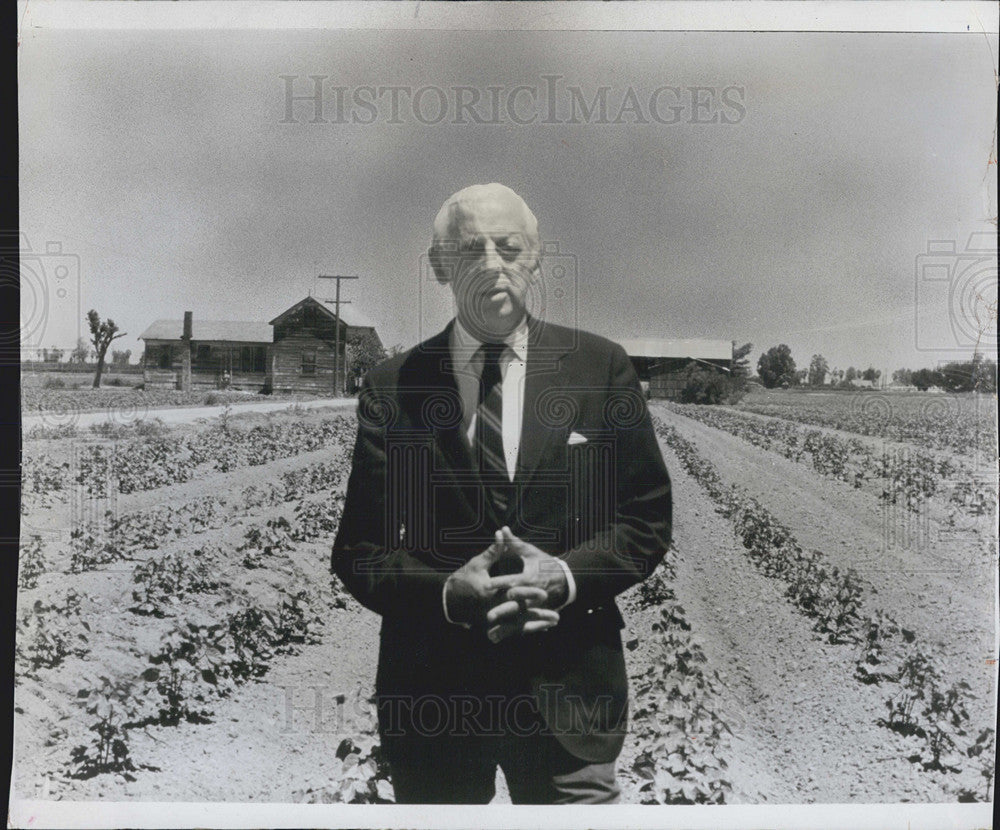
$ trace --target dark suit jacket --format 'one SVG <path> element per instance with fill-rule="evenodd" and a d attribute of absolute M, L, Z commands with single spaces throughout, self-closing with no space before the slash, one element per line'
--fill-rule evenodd
<path fill-rule="evenodd" d="M 592 762 L 608 762 L 621 752 L 627 717 L 627 683 L 620 634 L 623 622 L 613 597 L 650 574 L 666 551 L 671 535 L 671 485 L 636 376 L 623 349 L 606 338 L 530 319 L 521 444 L 510 503 L 502 515 L 487 497 L 460 430 L 462 412 L 449 350 L 450 323 L 445 330 L 411 350 L 382 363 L 366 376 L 358 406 L 359 428 L 343 516 L 332 553 L 332 567 L 359 602 L 383 616 L 376 688 L 383 745 L 392 756 L 418 746 L 420 734 L 509 732 L 526 722 L 523 713 L 505 703 L 532 695 L 549 728 L 572 754 Z M 552 630 L 491 644 L 481 631 L 447 623 L 442 610 L 442 588 L 448 575 L 491 543 L 494 531 L 506 523 L 520 537 L 565 560 L 574 576 L 577 594 Z M 568 444 L 572 431 L 587 438 L 586 442 Z"/>

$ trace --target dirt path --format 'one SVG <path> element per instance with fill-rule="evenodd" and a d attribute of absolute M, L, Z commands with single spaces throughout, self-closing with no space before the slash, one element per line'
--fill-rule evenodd
<path fill-rule="evenodd" d="M 93 425 L 108 422 L 133 422 L 155 418 L 169 425 L 192 423 L 197 420 L 218 417 L 227 409 L 234 413 L 259 412 L 278 412 L 295 407 L 304 409 L 331 408 L 349 410 L 356 406 L 357 398 L 330 398 L 295 402 L 286 400 L 251 403 L 240 402 L 228 405 L 186 407 L 166 407 L 140 410 L 124 415 L 115 409 L 75 414 L 72 423 L 79 429 L 86 429 Z M 53 422 L 52 414 L 22 415 L 22 429 L 25 433 L 35 426 L 50 426 Z"/>
<path fill-rule="evenodd" d="M 884 711 L 884 690 L 851 681 L 854 656 L 850 647 L 825 644 L 812 630 L 811 624 L 783 595 L 783 584 L 762 575 L 750 562 L 727 521 L 715 511 L 713 502 L 685 471 L 669 447 L 663 447 L 675 493 L 676 592 L 692 626 L 692 633 L 724 680 L 715 709 L 733 730 L 727 757 L 735 793 L 733 802 L 822 803 L 856 801 L 888 802 L 949 800 L 936 776 L 921 773 L 905 759 L 905 740 L 875 723 Z"/>
<path fill-rule="evenodd" d="M 820 476 L 808 468 L 721 431 L 658 408 L 656 413 L 678 429 L 683 437 L 695 443 L 700 453 L 715 465 L 724 482 L 740 485 L 763 504 L 777 519 L 790 528 L 804 549 L 818 550 L 839 567 L 854 567 L 870 587 L 870 605 L 891 612 L 901 624 L 915 631 L 920 641 L 933 650 L 949 681 L 969 681 L 977 701 L 972 717 L 975 725 L 993 723 L 995 665 L 987 662 L 996 658 L 996 578 L 995 541 L 981 529 L 958 531 L 926 516 L 926 527 L 909 535 L 898 531 L 902 523 L 925 519 L 883 509 L 872 495 Z"/>

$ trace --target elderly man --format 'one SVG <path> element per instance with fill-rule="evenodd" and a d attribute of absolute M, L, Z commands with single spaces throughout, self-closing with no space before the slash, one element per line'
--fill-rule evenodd
<path fill-rule="evenodd" d="M 452 288 L 457 316 L 441 333 L 378 366 L 366 376 L 359 401 L 359 428 L 343 517 L 332 554 L 332 567 L 359 601 L 382 617 L 376 688 L 380 733 L 398 802 L 486 803 L 492 799 L 497 766 L 503 770 L 514 803 L 610 803 L 621 797 L 614 772 L 627 724 L 627 683 L 615 595 L 648 576 L 665 553 L 671 534 L 671 486 L 635 374 L 623 348 L 598 336 L 547 323 L 529 313 L 529 296 L 541 277 L 541 244 L 536 219 L 522 199 L 506 186 L 472 185 L 449 198 L 436 217 L 429 257 L 438 281 Z"/>

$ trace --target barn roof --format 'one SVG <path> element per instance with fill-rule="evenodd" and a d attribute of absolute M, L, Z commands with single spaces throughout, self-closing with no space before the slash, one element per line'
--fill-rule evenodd
<path fill-rule="evenodd" d="M 270 321 L 271 326 L 275 324 L 296 311 L 308 303 L 314 304 L 328 314 L 331 319 L 336 319 L 336 303 L 332 301 L 320 300 L 310 295 L 303 299 Z M 354 328 L 374 328 L 374 324 L 361 312 L 350 303 L 345 304 L 342 300 L 340 307 L 340 318 L 348 326 Z"/>
<path fill-rule="evenodd" d="M 192 321 L 192 341 L 222 341 L 256 343 L 270 343 L 273 339 L 273 333 L 270 324 L 258 321 L 229 321 L 207 320 L 194 317 Z M 161 319 L 154 322 L 137 338 L 143 340 L 180 340 L 183 332 L 183 319 Z"/>
<path fill-rule="evenodd" d="M 630 357 L 667 358 L 695 358 L 705 360 L 732 360 L 733 347 L 731 341 L 710 339 L 674 339 L 652 338 L 628 338 L 618 340 Z"/>

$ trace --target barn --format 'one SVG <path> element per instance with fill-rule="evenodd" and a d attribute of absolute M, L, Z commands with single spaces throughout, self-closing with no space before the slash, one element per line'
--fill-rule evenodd
<path fill-rule="evenodd" d="M 728 374 L 733 370 L 733 342 L 727 340 L 693 339 L 632 338 L 618 340 L 630 358 L 641 382 L 648 387 L 650 397 L 679 400 L 684 386 L 684 372 L 691 362 Z"/>
<path fill-rule="evenodd" d="M 373 323 L 350 305 L 341 302 L 339 321 L 332 303 L 308 296 L 268 322 L 203 320 L 186 311 L 183 320 L 156 320 L 139 337 L 145 347 L 142 363 L 145 388 L 194 389 L 215 389 L 227 387 L 248 391 L 289 393 L 339 394 L 338 390 L 351 389 L 354 374 L 349 364 L 348 344 L 367 334 L 379 339 Z"/>

